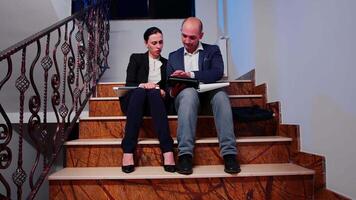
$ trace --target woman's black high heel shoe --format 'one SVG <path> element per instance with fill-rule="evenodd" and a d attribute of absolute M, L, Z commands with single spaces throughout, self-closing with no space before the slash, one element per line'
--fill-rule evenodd
<path fill-rule="evenodd" d="M 168 172 L 173 173 L 176 171 L 176 167 L 175 164 L 171 165 L 167 165 L 163 164 L 163 165 L 164 171 Z M 163 163 L 164 163 L 164 155 L 162 154 Z M 174 158 L 174 155 L 173 156 Z"/>
<path fill-rule="evenodd" d="M 121 170 L 122 168 L 122 172 L 127 173 L 132 173 L 135 169 L 135 165 L 133 164 L 129 165 L 125 165 L 127 166 L 122 165 Z M 133 158 L 131 159 L 134 159 L 134 156 L 132 155 Z M 125 156 L 124 154 L 123 156 Z"/>
<path fill-rule="evenodd" d="M 133 165 L 129 165 L 125 166 L 122 166 L 121 170 L 122 168 L 122 172 L 127 173 L 131 173 L 135 170 L 135 166 Z"/>
<path fill-rule="evenodd" d="M 174 173 L 176 170 L 176 169 L 175 165 L 163 165 L 165 171 L 168 172 Z"/>

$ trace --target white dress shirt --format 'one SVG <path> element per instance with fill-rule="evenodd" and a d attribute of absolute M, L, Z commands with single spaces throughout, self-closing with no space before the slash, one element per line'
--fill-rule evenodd
<path fill-rule="evenodd" d="M 161 70 L 162 62 L 158 59 L 154 59 L 149 56 L 149 69 L 148 82 L 158 83 L 161 79 Z"/>
<path fill-rule="evenodd" d="M 185 48 L 184 51 L 184 62 L 185 72 L 191 72 L 191 78 L 194 78 L 194 71 L 199 71 L 199 51 L 204 49 L 203 48 L 201 42 L 199 42 L 198 47 L 193 53 L 189 53 Z"/>

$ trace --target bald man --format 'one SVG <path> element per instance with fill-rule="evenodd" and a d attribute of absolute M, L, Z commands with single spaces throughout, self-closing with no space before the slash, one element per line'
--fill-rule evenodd
<path fill-rule="evenodd" d="M 220 146 L 220 153 L 224 160 L 224 171 L 227 173 L 237 173 L 241 172 L 239 163 L 237 159 L 237 151 L 236 140 L 234 132 L 232 115 L 230 102 L 226 92 L 222 89 L 218 89 L 199 94 L 194 88 L 186 88 L 180 91 L 173 87 L 169 89 L 169 94 L 173 97 L 176 110 L 178 114 L 178 126 L 177 130 L 178 150 L 178 157 L 177 172 L 186 175 L 193 173 L 193 157 L 195 141 L 197 117 L 199 112 L 202 114 L 213 114 Z M 203 37 L 203 25 L 200 19 L 193 17 L 189 17 L 183 21 L 181 28 L 181 39 L 184 47 L 170 53 L 167 65 L 167 76 L 188 77 L 195 78 L 204 83 L 212 83 L 221 79 L 223 75 L 224 67 L 220 50 L 218 46 L 206 44 L 200 41 Z"/>

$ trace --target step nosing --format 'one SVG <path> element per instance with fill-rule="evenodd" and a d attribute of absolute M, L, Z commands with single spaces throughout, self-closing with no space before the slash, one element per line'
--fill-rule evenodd
<path fill-rule="evenodd" d="M 85 121 L 100 120 L 122 120 L 126 119 L 126 116 L 101 116 L 97 117 L 82 117 L 79 119 Z M 213 116 L 207 115 L 199 115 L 198 118 L 213 118 Z M 176 119 L 179 117 L 176 115 L 167 115 L 168 119 Z M 142 117 L 145 119 L 150 119 L 153 117 L 144 116 L 146 117 Z"/>
<path fill-rule="evenodd" d="M 109 138 L 105 139 L 79 139 L 65 142 L 66 147 L 67 146 L 83 146 L 104 145 L 121 145 L 122 138 Z M 276 143 L 291 142 L 292 138 L 287 137 L 275 136 L 257 136 L 255 137 L 245 137 L 237 138 L 236 141 L 238 144 L 251 143 Z M 210 137 L 212 138 L 200 138 L 196 139 L 195 143 L 198 144 L 218 144 L 218 138 L 214 137 Z M 152 138 L 140 138 L 138 142 L 139 145 L 158 145 L 159 143 L 158 139 Z M 177 144 L 177 141 L 175 137 L 174 140 L 174 144 Z"/>
<path fill-rule="evenodd" d="M 230 99 L 231 98 L 261 98 L 264 96 L 261 94 L 248 94 L 246 95 L 228 95 Z"/>
<path fill-rule="evenodd" d="M 238 83 L 253 83 L 253 80 L 225 80 L 223 81 L 217 81 L 219 82 L 223 82 Z M 118 81 L 110 81 L 106 82 L 99 82 L 98 85 L 106 85 L 121 84 L 125 84 L 125 82 L 121 81 L 122 82 Z"/>
<path fill-rule="evenodd" d="M 114 81 L 110 81 L 112 82 L 109 81 L 107 82 L 99 82 L 98 85 L 106 85 L 119 84 L 125 84 L 125 82 L 122 82 L 118 81 L 120 82 Z"/>
<path fill-rule="evenodd" d="M 223 165 L 206 165 L 194 166 L 192 175 L 183 175 L 176 173 L 171 173 L 165 172 L 161 166 L 136 167 L 135 172 L 128 174 L 121 172 L 121 167 L 97 167 L 75 168 L 65 168 L 54 173 L 49 176 L 47 180 L 95 180 L 99 179 L 104 180 L 116 180 L 139 179 L 172 179 L 207 178 L 227 178 L 250 177 L 273 176 L 285 176 L 308 175 L 314 175 L 315 171 L 290 163 L 277 163 L 273 164 L 241 164 L 241 172 L 238 174 L 228 174 L 224 172 Z"/>
<path fill-rule="evenodd" d="M 239 98 L 261 98 L 264 96 L 261 94 L 246 94 L 242 95 L 228 95 L 228 97 L 232 99 Z M 91 97 L 90 100 L 93 101 L 117 101 L 120 99 L 117 97 Z"/>

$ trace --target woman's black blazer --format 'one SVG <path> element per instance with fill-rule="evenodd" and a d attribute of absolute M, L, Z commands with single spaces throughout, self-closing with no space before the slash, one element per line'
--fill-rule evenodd
<path fill-rule="evenodd" d="M 149 69 L 149 61 L 148 52 L 144 53 L 135 53 L 130 56 L 130 60 L 127 68 L 126 85 L 127 86 L 137 86 L 141 83 L 145 83 L 148 81 Z M 161 71 L 161 81 L 158 83 L 161 89 L 166 89 L 166 69 L 167 59 L 166 59 L 161 56 L 160 61 L 162 62 Z"/>

